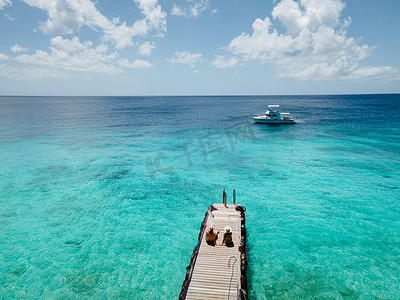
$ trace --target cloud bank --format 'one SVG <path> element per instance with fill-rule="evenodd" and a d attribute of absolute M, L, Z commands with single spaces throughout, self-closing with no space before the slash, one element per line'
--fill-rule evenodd
<path fill-rule="evenodd" d="M 400 80 L 400 72 L 391 66 L 367 66 L 360 64 L 373 53 L 374 47 L 369 46 L 350 36 L 346 29 L 351 23 L 351 18 L 342 16 L 345 5 L 344 0 L 274 0 L 274 7 L 270 16 L 262 19 L 258 18 L 252 23 L 252 31 L 235 36 L 225 48 L 225 55 L 203 54 L 177 50 L 172 57 L 165 60 L 172 64 L 184 64 L 193 67 L 201 63 L 211 64 L 216 68 L 231 68 L 253 61 L 274 66 L 279 77 L 309 80 L 326 80 L 347 79 L 359 81 L 380 80 Z M 130 0 L 130 5 L 136 5 L 137 18 L 128 23 L 117 18 L 110 18 L 105 16 L 95 0 L 20 0 L 30 6 L 41 10 L 45 13 L 35 29 L 36 33 L 42 33 L 48 36 L 49 44 L 40 50 L 29 49 L 18 44 L 9 45 L 9 52 L 0 53 L 0 75 L 19 79 L 30 78 L 50 78 L 74 76 L 75 72 L 86 74 L 92 72 L 113 75 L 123 73 L 124 68 L 146 69 L 156 67 L 149 59 L 155 48 L 155 42 L 146 41 L 153 37 L 163 37 L 167 31 L 166 14 L 157 0 Z M 171 15 L 197 18 L 206 11 L 216 14 L 217 10 L 211 10 L 209 0 L 182 0 L 179 5 L 172 2 Z M 0 9 L 5 17 L 9 18 L 2 10 L 13 9 L 11 0 L 0 0 Z M 126 50 L 131 46 L 137 47 L 135 51 Z M 82 36 L 88 37 L 86 29 L 90 29 L 89 40 Z M 157 55 L 162 52 L 157 44 Z M 94 31 L 97 41 L 92 39 Z M 146 60 L 137 58 L 146 56 Z M 36 73 L 28 77 L 29 72 Z M 119 57 L 122 53 L 127 57 Z M 14 71 L 19 76 L 13 76 Z"/>
<path fill-rule="evenodd" d="M 64 39 L 60 36 L 51 39 L 51 47 L 49 48 L 49 52 L 38 50 L 32 55 L 25 54 L 17 56 L 15 59 L 16 61 L 31 65 L 43 66 L 47 68 L 50 68 L 61 71 L 74 71 L 87 73 L 92 72 L 111 74 L 117 74 L 122 72 L 122 70 L 115 66 L 118 56 L 116 52 L 107 55 L 108 49 L 105 44 L 94 46 L 92 42 L 88 41 L 81 43 L 77 37 L 73 37 L 72 39 Z"/>
<path fill-rule="evenodd" d="M 47 20 L 39 24 L 39 28 L 43 33 L 52 35 L 75 34 L 85 25 L 96 31 L 102 31 L 104 34 L 103 38 L 108 41 L 112 41 L 115 45 L 116 49 L 121 49 L 133 45 L 132 38 L 135 36 L 148 34 L 150 31 L 155 30 L 161 34 L 166 31 L 166 13 L 162 11 L 161 7 L 156 0 L 134 0 L 134 1 L 143 14 L 144 18 L 136 21 L 130 26 L 116 18 L 110 20 L 106 17 L 98 10 L 93 2 L 89 0 L 22 0 L 27 4 L 45 11 L 48 16 Z"/>
<path fill-rule="evenodd" d="M 375 67 L 360 67 L 359 62 L 368 57 L 373 49 L 366 45 L 359 45 L 359 41 L 347 36 L 346 28 L 351 22 L 350 18 L 342 19 L 341 15 L 345 5 L 341 0 L 302 0 L 298 1 L 290 0 L 282 0 L 273 8 L 272 15 L 273 22 L 268 16 L 264 19 L 256 19 L 252 25 L 252 34 L 243 33 L 232 40 L 226 49 L 244 61 L 257 60 L 263 63 L 270 63 L 275 64 L 279 77 L 320 80 L 347 79 L 366 80 L 398 77 L 399 73 L 396 69 L 387 66 Z M 280 33 L 280 28 L 284 28 L 284 32 Z"/>
<path fill-rule="evenodd" d="M 161 37 L 166 31 L 166 14 L 156 0 L 133 0 L 142 16 L 137 19 L 132 25 L 128 25 L 117 18 L 109 19 L 101 13 L 92 0 L 21 0 L 30 6 L 43 10 L 47 15 L 47 19 L 38 23 L 37 29 L 44 34 L 52 36 L 48 50 L 37 50 L 32 54 L 21 54 L 29 49 L 16 44 L 9 49 L 17 56 L 11 57 L 0 53 L 0 60 L 19 63 L 19 66 L 3 65 L 0 73 L 11 78 L 28 79 L 54 78 L 59 77 L 63 78 L 73 76 L 73 72 L 87 73 L 94 72 L 115 75 L 123 72 L 123 68 L 131 68 L 146 69 L 154 66 L 149 61 L 137 59 L 132 63 L 127 59 L 119 58 L 119 51 L 127 47 L 135 45 L 132 39 L 136 36 L 145 36 L 152 32 Z M 101 39 L 95 43 L 91 41 L 81 42 L 77 36 L 84 26 L 102 34 Z M 139 54 L 148 56 L 155 47 L 155 43 L 145 42 L 138 49 Z M 0 0 L 0 9 L 12 4 L 11 0 Z M 36 76 L 27 76 L 33 69 Z M 63 38 L 66 34 L 70 38 Z"/>

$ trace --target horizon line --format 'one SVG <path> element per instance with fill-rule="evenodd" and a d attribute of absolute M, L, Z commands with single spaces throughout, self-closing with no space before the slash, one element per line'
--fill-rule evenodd
<path fill-rule="evenodd" d="M 197 94 L 176 94 L 174 95 L 170 94 L 160 95 L 162 94 L 148 95 L 27 95 L 0 95 L 1 98 L 8 97 L 264 97 L 283 96 L 287 97 L 294 96 L 346 96 L 369 95 L 399 95 L 400 92 L 390 92 L 386 93 L 340 93 L 322 94 L 318 93 L 314 94 L 203 94 L 205 95 Z"/>

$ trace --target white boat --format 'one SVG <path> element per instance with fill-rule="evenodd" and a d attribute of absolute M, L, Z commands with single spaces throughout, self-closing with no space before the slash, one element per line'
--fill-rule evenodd
<path fill-rule="evenodd" d="M 265 115 L 261 116 L 253 117 L 253 119 L 255 123 L 271 124 L 294 124 L 296 123 L 294 119 L 290 116 L 290 113 L 283 113 L 279 112 L 279 105 L 268 105 L 268 109 Z"/>

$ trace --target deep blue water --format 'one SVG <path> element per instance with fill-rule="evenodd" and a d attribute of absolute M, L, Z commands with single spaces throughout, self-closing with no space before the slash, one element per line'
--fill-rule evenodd
<path fill-rule="evenodd" d="M 211 97 L 0 97 L 0 298 L 174 299 L 178 297 L 205 212 L 210 204 L 221 201 L 222 189 L 228 190 L 228 198 L 235 187 L 239 202 L 247 208 L 246 214 L 249 292 L 251 299 L 287 298 L 352 299 L 400 299 L 400 95 L 340 95 L 334 96 L 237 96 Z M 249 116 L 265 113 L 268 104 L 278 104 L 296 118 L 298 124 L 289 126 L 273 126 L 253 124 Z"/>

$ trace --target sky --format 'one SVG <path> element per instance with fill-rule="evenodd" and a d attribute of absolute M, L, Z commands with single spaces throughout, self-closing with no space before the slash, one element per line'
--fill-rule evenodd
<path fill-rule="evenodd" d="M 260 95 L 388 93 L 400 93 L 400 0 L 173 0 L 0 0 L 0 95 L 185 95 Z"/>

